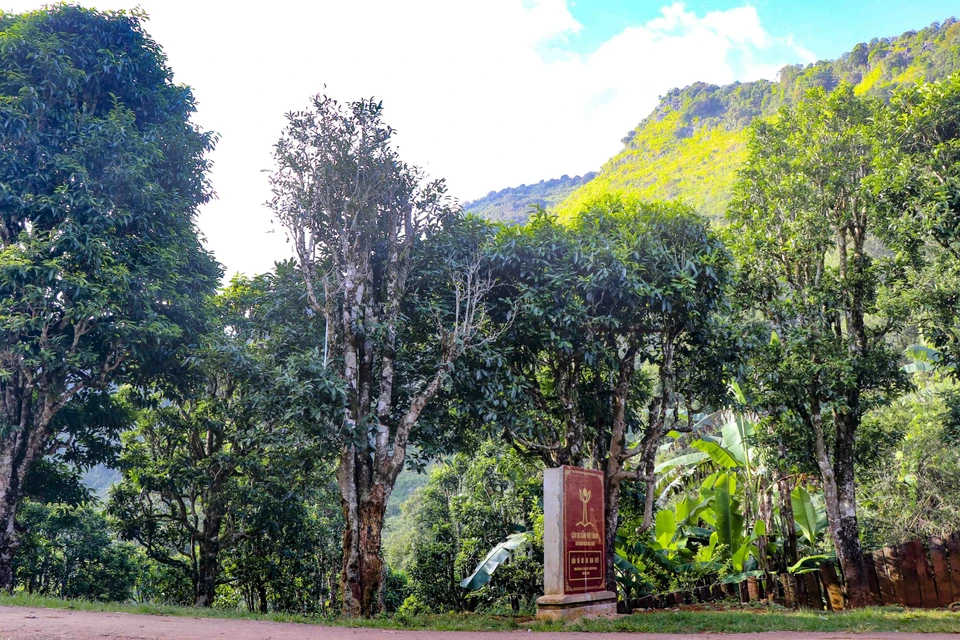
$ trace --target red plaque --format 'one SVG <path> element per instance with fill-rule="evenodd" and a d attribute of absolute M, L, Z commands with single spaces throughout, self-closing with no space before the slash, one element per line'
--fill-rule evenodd
<path fill-rule="evenodd" d="M 602 472 L 574 467 L 563 466 L 563 531 L 564 593 L 571 594 L 605 591 L 606 587 L 605 580 L 606 561 L 605 556 L 605 534 L 604 485 Z"/>

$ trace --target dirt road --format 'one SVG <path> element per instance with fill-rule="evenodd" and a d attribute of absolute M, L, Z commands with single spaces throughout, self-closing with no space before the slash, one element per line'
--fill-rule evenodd
<path fill-rule="evenodd" d="M 957 636 L 945 634 L 913 634 L 895 633 L 862 635 L 839 633 L 808 634 L 804 633 L 770 633 L 737 635 L 713 634 L 694 635 L 642 634 L 555 633 L 507 632 L 442 632 L 357 629 L 273 622 L 140 615 L 117 613 L 82 612 L 39 608 L 0 607 L 0 640 L 294 640 L 506 640 L 523 637 L 533 640 L 679 640 L 684 637 L 700 640 L 839 640 L 843 639 L 956 640 Z"/>

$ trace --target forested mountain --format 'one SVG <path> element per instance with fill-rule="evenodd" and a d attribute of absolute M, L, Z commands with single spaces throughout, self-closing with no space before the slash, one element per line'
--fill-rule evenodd
<path fill-rule="evenodd" d="M 895 38 L 878 38 L 859 44 L 836 60 L 783 67 L 776 82 L 764 80 L 720 86 L 700 83 L 668 92 L 651 114 L 623 139 L 624 149 L 605 163 L 595 177 L 572 190 L 564 179 L 496 192 L 465 207 L 492 219 L 520 220 L 528 207 L 522 205 L 530 189 L 536 189 L 537 203 L 554 210 L 564 217 L 570 215 L 587 199 L 611 189 L 630 191 L 648 199 L 682 199 L 709 216 L 720 216 L 729 200 L 736 173 L 746 155 L 747 126 L 757 117 L 771 117 L 781 106 L 794 104 L 808 89 L 821 86 L 829 90 L 844 82 L 855 85 L 857 93 L 887 98 L 898 87 L 911 82 L 939 80 L 960 68 L 960 25 L 954 17 L 918 31 L 909 31 Z"/>
<path fill-rule="evenodd" d="M 590 172 L 581 176 L 571 177 L 564 175 L 557 179 L 543 180 L 536 184 L 527 185 L 523 184 L 517 187 L 507 188 L 496 192 L 492 191 L 483 197 L 464 204 L 464 209 L 488 219 L 509 222 L 521 222 L 527 219 L 534 204 L 548 209 L 552 209 L 578 188 L 590 181 L 596 176 L 596 172 Z"/>

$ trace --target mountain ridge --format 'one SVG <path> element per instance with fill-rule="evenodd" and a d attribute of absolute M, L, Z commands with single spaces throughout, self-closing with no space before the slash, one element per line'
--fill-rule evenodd
<path fill-rule="evenodd" d="M 681 199 L 711 218 L 720 218 L 730 198 L 737 171 L 746 157 L 748 126 L 757 118 L 770 118 L 782 107 L 794 105 L 810 88 L 823 87 L 829 91 L 844 82 L 854 85 L 856 93 L 888 99 L 896 89 L 909 83 L 940 80 L 960 69 L 960 23 L 952 17 L 922 29 L 860 43 L 836 59 L 783 66 L 776 81 L 764 80 L 717 85 L 700 82 L 666 92 L 652 112 L 622 139 L 624 147 L 601 167 L 591 179 L 572 185 L 570 178 L 541 181 L 534 195 L 527 186 L 491 192 L 485 198 L 464 204 L 465 209 L 491 219 L 522 223 L 529 214 L 529 203 L 552 209 L 562 220 L 573 216 L 590 198 L 610 190 L 630 192 L 646 199 Z"/>
<path fill-rule="evenodd" d="M 463 209 L 489 219 L 510 223 L 523 222 L 528 218 L 532 206 L 552 208 L 578 187 L 588 182 L 595 176 L 597 172 L 589 172 L 582 175 L 571 177 L 565 174 L 559 178 L 544 180 L 530 185 L 524 184 L 495 191 L 491 191 L 486 195 L 464 204 Z"/>

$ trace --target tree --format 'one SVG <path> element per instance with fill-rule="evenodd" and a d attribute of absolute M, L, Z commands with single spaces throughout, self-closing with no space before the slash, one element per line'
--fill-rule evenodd
<path fill-rule="evenodd" d="M 887 342 L 888 333 L 902 326 L 905 318 L 897 304 L 886 304 L 900 277 L 900 266 L 869 244 L 877 209 L 864 180 L 872 173 L 874 145 L 870 122 L 877 105 L 856 96 L 846 84 L 828 95 L 821 89 L 812 90 L 794 110 L 782 109 L 776 121 L 754 126 L 748 156 L 728 212 L 730 245 L 739 260 L 742 301 L 766 326 L 772 339 L 753 357 L 749 379 L 752 398 L 770 417 L 776 429 L 798 429 L 802 437 L 783 439 L 795 448 L 810 441 L 823 486 L 830 529 L 853 606 L 866 605 L 870 598 L 859 538 L 855 476 L 857 434 L 864 412 L 901 392 L 906 384 L 895 353 Z"/>
<path fill-rule="evenodd" d="M 481 418 L 503 429 L 508 440 L 523 453 L 541 458 L 548 467 L 567 464 L 604 470 L 609 589 L 616 590 L 613 566 L 620 490 L 624 481 L 644 481 L 647 487 L 644 528 L 652 525 L 655 456 L 668 427 L 685 428 L 676 418 L 680 404 L 695 407 L 704 390 L 688 372 L 703 351 L 702 366 L 718 363 L 707 355 L 712 321 L 723 303 L 729 254 L 703 220 L 682 204 L 646 203 L 609 194 L 590 203 L 567 229 L 541 211 L 527 227 L 506 228 L 498 236 L 490 258 L 499 283 L 497 312 L 515 315 L 484 370 L 473 373 L 475 378 L 489 377 L 482 386 Z M 712 373 L 722 380 L 722 368 Z"/>
<path fill-rule="evenodd" d="M 12 558 L 17 545 L 16 507 L 34 463 L 62 448 L 68 439 L 57 437 L 56 417 L 69 402 L 124 380 L 152 376 L 177 367 L 182 350 L 203 327 L 205 298 L 214 288 L 222 272 L 201 244 L 194 224 L 197 206 L 210 198 L 206 155 L 215 140 L 189 121 L 195 106 L 189 88 L 175 84 L 160 48 L 142 31 L 140 14 L 108 13 L 60 5 L 43 11 L 0 15 L 0 175 L 0 478 L 0 589 L 13 587 Z"/>
<path fill-rule="evenodd" d="M 960 187 L 960 74 L 955 74 L 941 82 L 920 84 L 897 92 L 891 99 L 889 107 L 877 114 L 878 128 L 881 141 L 875 161 L 876 172 L 868 181 L 878 202 L 876 233 L 907 267 L 901 293 L 903 303 L 912 313 L 925 339 L 940 351 L 940 364 L 955 367 L 960 363 L 960 329 L 957 312 L 960 295 Z"/>
<path fill-rule="evenodd" d="M 335 613 L 339 609 L 338 582 L 341 565 L 342 514 L 339 501 L 339 491 L 333 478 L 332 465 L 285 465 L 279 474 L 272 460 L 261 465 L 260 471 L 241 485 L 243 494 L 236 507 L 236 515 L 250 534 L 242 537 L 233 548 L 225 550 L 224 569 L 251 611 L 285 611 L 309 615 Z"/>
<path fill-rule="evenodd" d="M 421 171 L 402 162 L 392 144 L 393 129 L 382 122 L 382 104 L 366 99 L 343 105 L 326 96 L 316 96 L 306 111 L 288 114 L 288 125 L 275 149 L 276 170 L 272 177 L 274 196 L 270 204 L 290 238 L 306 290 L 307 306 L 326 321 L 326 341 L 332 365 L 340 370 L 346 391 L 339 434 L 341 446 L 337 475 L 344 511 L 343 569 L 341 580 L 344 613 L 354 616 L 369 616 L 384 608 L 385 566 L 380 552 L 385 505 L 405 461 L 408 442 L 427 404 L 436 396 L 458 358 L 475 343 L 486 322 L 482 298 L 489 285 L 469 251 L 463 261 L 453 255 L 445 264 L 447 297 L 440 291 L 431 292 L 426 306 L 433 309 L 432 301 L 452 304 L 427 316 L 436 320 L 432 333 L 414 348 L 397 340 L 408 320 L 402 309 L 407 297 L 414 252 L 456 218 L 457 211 L 446 195 L 443 181 L 426 181 Z M 408 367 L 403 355 L 418 361 L 421 366 Z"/>
<path fill-rule="evenodd" d="M 241 444 L 251 440 L 251 426 L 238 416 L 234 405 L 243 402 L 230 375 L 211 375 L 207 383 L 210 391 L 172 403 L 159 396 L 152 401 L 160 406 L 142 411 L 135 428 L 123 435 L 123 452 L 118 462 L 124 479 L 111 489 L 109 512 L 117 521 L 120 538 L 140 543 L 150 559 L 183 572 L 193 585 L 195 607 L 211 606 L 222 578 L 220 553 L 234 544 L 241 534 L 232 507 L 239 467 L 256 447 Z"/>
<path fill-rule="evenodd" d="M 124 480 L 111 490 L 109 511 L 117 520 L 121 538 L 139 542 L 152 560 L 184 572 L 194 586 L 194 606 L 212 606 L 218 585 L 226 582 L 222 554 L 249 537 L 261 537 L 265 522 L 288 516 L 277 505 L 282 495 L 289 499 L 305 469 L 322 466 L 324 439 L 316 434 L 329 431 L 330 414 L 325 409 L 339 405 L 340 388 L 321 366 L 320 356 L 309 342 L 317 336 L 319 323 L 290 318 L 291 309 L 302 313 L 289 289 L 292 274 L 288 264 L 279 264 L 277 272 L 248 281 L 239 276 L 216 301 L 218 326 L 193 352 L 176 394 L 161 388 L 148 398 L 134 429 L 123 435 L 123 452 L 118 463 Z M 297 348 L 309 343 L 305 352 Z"/>
<path fill-rule="evenodd" d="M 906 395 L 889 406 L 876 409 L 865 416 L 865 423 L 874 423 L 885 432 L 899 436 L 875 463 L 860 473 L 863 496 L 861 507 L 866 517 L 866 529 L 871 540 L 884 545 L 933 536 L 947 537 L 960 528 L 960 453 L 955 432 L 951 434 L 951 428 L 956 429 L 955 401 L 957 391 L 955 385 L 932 380 L 915 393 Z"/>

